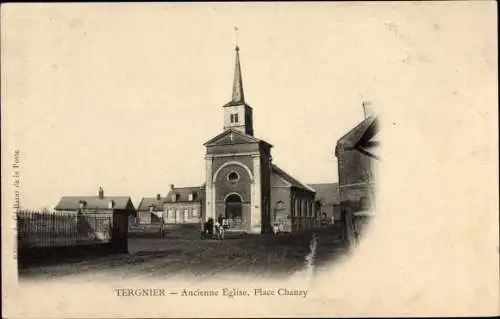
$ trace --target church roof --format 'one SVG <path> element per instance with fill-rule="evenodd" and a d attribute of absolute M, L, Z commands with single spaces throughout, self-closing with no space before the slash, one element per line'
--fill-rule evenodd
<path fill-rule="evenodd" d="M 339 190 L 338 183 L 322 183 L 318 184 L 309 184 L 309 186 L 316 190 L 316 195 L 315 199 L 320 201 L 324 205 L 328 205 L 339 204 Z"/>
<path fill-rule="evenodd" d="M 97 196 L 63 196 L 55 208 L 55 210 L 78 210 L 80 207 L 80 201 L 86 202 L 86 208 L 90 209 L 109 210 L 108 206 L 110 201 L 114 202 L 113 210 L 121 210 L 126 209 L 129 203 L 133 209 L 133 204 L 130 197 L 120 196 L 106 196 L 101 199 Z"/>
<path fill-rule="evenodd" d="M 315 192 L 315 190 L 306 184 L 303 183 L 298 180 L 287 173 L 276 165 L 272 163 L 272 172 L 275 173 L 284 179 L 292 185 L 290 186 L 313 192 Z"/>
<path fill-rule="evenodd" d="M 234 144 L 255 143 L 263 143 L 268 145 L 272 148 L 272 145 L 265 141 L 244 133 L 236 129 L 232 128 L 229 128 L 224 131 L 208 141 L 202 145 L 206 146 L 218 144 L 224 145 L 222 144 Z M 235 134 L 237 138 L 231 142 L 229 139 L 225 140 L 225 138 L 231 134 Z"/>

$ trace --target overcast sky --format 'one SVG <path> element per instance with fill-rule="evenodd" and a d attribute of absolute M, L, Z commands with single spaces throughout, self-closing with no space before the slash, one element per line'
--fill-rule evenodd
<path fill-rule="evenodd" d="M 254 135 L 271 143 L 274 162 L 304 183 L 337 182 L 337 166 L 334 151 L 336 140 L 363 119 L 362 100 L 371 100 L 374 109 L 413 107 L 402 102 L 418 99 L 426 70 L 438 74 L 433 63 L 457 59 L 453 46 L 438 48 L 440 43 L 462 37 L 471 46 L 483 40 L 460 31 L 478 23 L 476 15 L 457 24 L 452 8 L 431 8 L 407 2 L 406 11 L 396 10 L 395 2 L 377 6 L 354 2 L 308 5 L 259 3 L 219 4 L 40 4 L 28 6 L 11 6 L 2 12 L 6 56 L 11 59 L 5 69 L 9 87 L 9 149 L 21 150 L 21 206 L 28 207 L 55 206 L 62 195 L 93 195 L 102 184 L 106 195 L 132 196 L 135 204 L 144 196 L 165 195 L 170 185 L 200 185 L 205 180 L 203 143 L 221 132 L 223 127 L 223 105 L 230 100 L 234 63 L 235 37 L 233 27 L 238 25 L 241 63 L 246 101 L 254 108 Z M 409 68 L 417 63 L 429 65 L 429 69 Z M 418 82 L 407 79 L 417 73 L 421 72 Z M 442 14 L 451 9 L 448 19 Z"/>

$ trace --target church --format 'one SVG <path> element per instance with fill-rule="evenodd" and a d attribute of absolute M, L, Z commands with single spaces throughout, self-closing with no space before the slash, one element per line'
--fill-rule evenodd
<path fill-rule="evenodd" d="M 231 100 L 223 106 L 223 128 L 222 132 L 205 143 L 206 151 L 205 159 L 206 169 L 205 192 L 202 215 L 205 220 L 212 218 L 216 219 L 221 215 L 229 220 L 230 230 L 256 234 L 269 233 L 273 224 L 280 224 L 284 231 L 293 232 L 319 226 L 320 216 L 315 207 L 315 190 L 290 175 L 273 163 L 271 152 L 273 147 L 270 143 L 254 136 L 253 119 L 253 109 L 245 100 L 240 62 L 239 47 L 235 47 L 235 68 Z"/>

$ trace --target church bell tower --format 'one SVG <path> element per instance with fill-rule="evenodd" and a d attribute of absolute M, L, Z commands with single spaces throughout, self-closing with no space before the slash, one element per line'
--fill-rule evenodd
<path fill-rule="evenodd" d="M 252 109 L 245 101 L 244 96 L 243 85 L 240 62 L 239 51 L 239 47 L 236 45 L 235 52 L 236 50 L 235 70 L 234 75 L 232 97 L 231 101 L 224 105 L 224 130 L 231 129 L 235 129 L 240 131 L 247 135 L 253 136 L 253 119 L 252 121 L 253 113 Z"/>

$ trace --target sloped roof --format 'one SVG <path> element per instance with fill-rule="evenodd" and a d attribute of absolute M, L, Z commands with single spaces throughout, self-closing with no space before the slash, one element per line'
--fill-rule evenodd
<path fill-rule="evenodd" d="M 236 143 L 232 142 L 226 142 L 222 144 L 228 144 L 255 143 L 263 143 L 268 145 L 271 147 L 273 146 L 269 143 L 261 139 L 255 137 L 251 135 L 246 134 L 236 129 L 232 128 L 228 128 L 221 133 L 211 139 L 203 144 L 205 146 L 213 145 L 217 142 L 223 140 L 225 136 L 230 135 L 231 133 L 236 135 L 237 137 L 237 141 Z"/>
<path fill-rule="evenodd" d="M 105 210 L 109 209 L 108 205 L 111 200 L 114 201 L 114 205 L 113 209 L 125 209 L 129 203 L 135 209 L 132 202 L 130 197 L 106 196 L 101 199 L 97 196 L 63 196 L 55 208 L 55 210 L 75 210 L 79 209 L 80 205 L 80 201 L 86 201 L 86 209 L 96 209 Z"/>
<path fill-rule="evenodd" d="M 284 171 L 276 165 L 272 163 L 272 172 L 274 172 L 287 181 L 291 184 L 291 186 L 309 191 L 314 192 L 316 191 L 307 185 L 301 182 Z"/>
<path fill-rule="evenodd" d="M 189 194 L 195 192 L 197 193 L 197 197 L 193 199 L 194 202 L 203 200 L 205 195 L 204 186 L 206 185 L 204 184 L 202 186 L 186 187 L 175 187 L 174 189 L 169 191 L 165 199 L 164 198 L 164 202 L 169 203 L 173 202 L 172 199 L 172 195 L 177 194 L 179 195 L 179 199 L 174 202 L 185 202 L 189 201 Z"/>
<path fill-rule="evenodd" d="M 150 210 L 150 206 L 153 206 L 155 211 L 158 211 L 163 210 L 163 206 L 164 198 L 160 198 L 160 200 L 157 199 L 157 197 L 150 197 L 148 198 L 142 198 L 138 206 L 138 211 L 148 211 Z"/>
<path fill-rule="evenodd" d="M 337 155 L 340 150 L 347 149 L 357 149 L 361 151 L 366 152 L 366 148 L 372 147 L 370 140 L 375 136 L 378 131 L 378 119 L 374 116 L 370 116 L 365 119 L 348 132 L 338 140 L 336 145 L 335 154 Z"/>
<path fill-rule="evenodd" d="M 325 205 L 339 204 L 340 200 L 339 199 L 339 190 L 338 183 L 321 183 L 319 184 L 309 184 L 309 186 L 316 190 L 316 194 L 315 199 L 320 201 Z"/>

